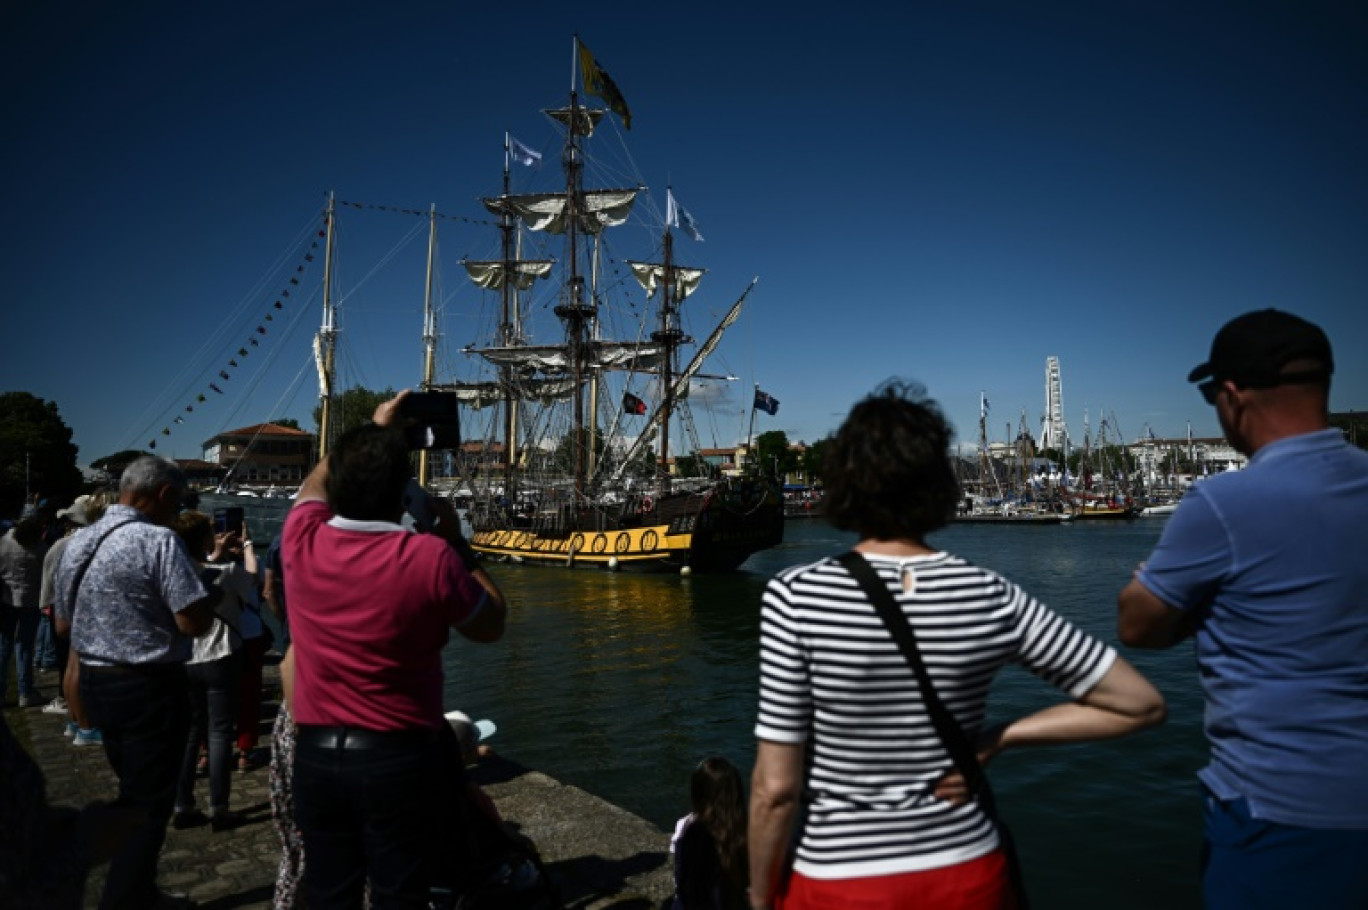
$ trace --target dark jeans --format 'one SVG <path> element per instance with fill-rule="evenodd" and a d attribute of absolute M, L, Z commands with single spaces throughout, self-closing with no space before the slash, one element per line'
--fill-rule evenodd
<path fill-rule="evenodd" d="M 395 734 L 391 742 L 374 744 L 367 748 L 326 748 L 310 742 L 309 729 L 301 726 L 296 748 L 293 783 L 296 821 L 304 840 L 306 902 L 310 910 L 360 909 L 366 879 L 371 881 L 371 908 L 426 908 L 430 883 L 428 852 L 440 830 L 443 783 L 436 737 L 425 740 L 413 734 Z"/>
<path fill-rule="evenodd" d="M 203 741 L 207 743 L 210 802 L 211 811 L 228 810 L 231 791 L 233 744 L 235 734 L 241 658 L 237 652 L 216 660 L 186 665 L 191 711 L 190 731 L 185 744 L 176 800 L 176 810 L 189 810 L 195 807 L 194 788 L 199 745 Z"/>
<path fill-rule="evenodd" d="M 1202 785 L 1204 840 L 1201 863 L 1204 906 L 1212 910 L 1277 910 L 1290 907 L 1313 907 L 1319 910 L 1360 910 L 1368 905 L 1368 829 L 1313 829 L 1287 825 L 1253 817 L 1247 799 L 1221 800 Z"/>
<path fill-rule="evenodd" d="M 102 730 L 105 754 L 119 780 L 118 804 L 143 808 L 148 813 L 145 823 L 129 835 L 123 847 L 112 858 L 100 904 L 101 910 L 118 910 L 148 907 L 155 902 L 157 863 L 175 798 L 177 779 L 189 725 L 189 703 L 185 671 L 182 663 L 109 668 L 86 665 L 81 666 L 80 695 L 93 723 Z"/>
<path fill-rule="evenodd" d="M 0 695 L 7 687 L 9 663 L 12 654 L 17 659 L 16 674 L 18 696 L 36 696 L 34 684 L 34 656 L 35 642 L 40 616 L 38 607 L 18 607 L 6 606 L 0 609 Z"/>

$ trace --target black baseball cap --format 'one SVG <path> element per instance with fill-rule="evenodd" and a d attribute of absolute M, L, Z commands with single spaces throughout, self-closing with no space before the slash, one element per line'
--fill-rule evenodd
<path fill-rule="evenodd" d="M 1328 379 L 1333 372 L 1333 359 L 1329 339 L 1319 327 L 1295 315 L 1274 309 L 1265 309 L 1244 314 L 1226 323 L 1215 336 L 1208 361 L 1194 368 L 1188 376 L 1188 382 L 1198 382 L 1209 378 L 1232 381 L 1244 388 L 1269 388 L 1293 379 L 1293 375 L 1281 373 L 1288 363 L 1298 360 L 1317 360 L 1323 367 L 1310 373 L 1295 373 L 1296 380 L 1305 381 L 1318 377 Z"/>

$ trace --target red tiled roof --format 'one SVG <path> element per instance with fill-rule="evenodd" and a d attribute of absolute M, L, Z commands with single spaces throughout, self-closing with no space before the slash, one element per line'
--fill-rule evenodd
<path fill-rule="evenodd" d="M 313 435 L 305 431 L 270 423 L 266 423 L 222 432 L 217 436 L 255 436 L 260 435 L 305 437 Z"/>

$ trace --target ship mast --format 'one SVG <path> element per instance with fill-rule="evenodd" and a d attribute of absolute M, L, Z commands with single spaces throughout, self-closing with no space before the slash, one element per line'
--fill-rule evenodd
<path fill-rule="evenodd" d="M 516 222 L 511 210 L 506 205 L 500 212 L 501 253 L 503 262 L 504 278 L 500 287 L 500 312 L 499 345 L 510 346 L 519 334 L 514 321 L 516 314 L 516 299 L 510 278 L 515 268 L 515 238 Z M 499 370 L 504 396 L 504 450 L 503 467 L 505 492 L 510 494 L 513 469 L 516 459 L 515 451 L 517 427 L 517 400 L 512 387 L 512 367 L 504 364 Z M 506 132 L 503 178 L 503 198 L 507 200 L 511 191 L 511 138 Z"/>
<path fill-rule="evenodd" d="M 574 487 L 577 498 L 585 496 L 588 461 L 586 453 L 592 441 L 585 438 L 584 384 L 588 361 L 586 338 L 587 329 L 596 314 L 595 302 L 585 299 L 585 277 L 579 272 L 580 212 L 583 203 L 581 138 L 582 129 L 578 96 L 572 84 L 570 98 L 567 139 L 563 154 L 566 182 L 565 210 L 567 243 L 568 275 L 561 302 L 554 309 L 554 314 L 565 322 L 573 388 L 571 441 Z"/>
<path fill-rule="evenodd" d="M 315 339 L 315 360 L 319 375 L 320 393 L 320 407 L 318 449 L 318 461 L 323 461 L 329 453 L 329 436 L 332 430 L 332 403 L 335 368 L 336 326 L 336 315 L 332 295 L 332 284 L 335 240 L 335 193 L 330 193 L 325 218 L 326 237 L 325 244 L 325 261 L 323 281 L 323 315 L 321 327 Z"/>
<path fill-rule="evenodd" d="M 432 296 L 437 230 L 437 216 L 435 202 L 430 207 L 430 223 L 425 283 L 423 340 L 424 346 L 424 365 L 421 387 L 426 392 L 432 388 L 434 378 L 437 335 L 434 310 L 432 304 Z M 429 449 L 423 448 L 419 455 L 418 480 L 420 484 L 425 486 L 429 479 Z"/>
<path fill-rule="evenodd" d="M 675 283 L 673 252 L 673 236 L 667 219 L 663 239 L 663 269 L 662 293 L 658 330 L 652 333 L 651 338 L 662 345 L 663 355 L 660 367 L 660 385 L 661 393 L 660 410 L 661 444 L 657 474 L 660 495 L 668 493 L 671 485 L 669 470 L 669 426 L 675 403 L 674 376 L 678 348 L 684 337 L 679 325 L 677 302 L 675 298 Z"/>

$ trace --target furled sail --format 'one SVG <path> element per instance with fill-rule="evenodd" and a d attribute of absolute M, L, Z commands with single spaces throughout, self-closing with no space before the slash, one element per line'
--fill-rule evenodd
<path fill-rule="evenodd" d="M 677 303 L 684 300 L 698 288 L 707 270 L 674 266 L 670 270 L 673 276 L 673 286 L 671 290 L 671 299 Z M 653 295 L 660 283 L 664 280 L 665 266 L 661 264 L 627 261 L 635 277 L 648 296 Z"/>
<path fill-rule="evenodd" d="M 432 390 L 454 394 L 460 403 L 473 410 L 477 410 L 503 403 L 509 397 L 522 401 L 535 401 L 545 404 L 569 398 L 574 390 L 575 384 L 572 379 L 516 379 L 506 388 L 501 382 L 482 382 L 438 384 L 431 386 Z"/>
<path fill-rule="evenodd" d="M 546 109 L 542 112 L 568 129 L 572 121 L 572 117 L 577 117 L 577 128 L 573 131 L 578 135 L 584 137 L 591 137 L 596 126 L 606 113 L 604 109 L 592 109 L 577 105 L 573 108 L 568 107 L 551 109 Z"/>
<path fill-rule="evenodd" d="M 572 369 L 571 352 L 563 345 L 466 348 L 465 352 L 478 354 L 492 364 L 524 370 L 533 370 L 552 375 L 562 374 Z M 589 366 L 604 369 L 629 370 L 653 370 L 659 367 L 663 354 L 663 346 L 655 342 L 594 341 L 586 343 L 586 359 Z"/>
<path fill-rule="evenodd" d="M 512 214 L 520 218 L 529 229 L 556 234 L 564 234 L 568 226 L 567 210 L 570 197 L 565 193 L 549 193 L 485 198 L 482 203 L 494 215 Z M 577 199 L 579 231 L 589 234 L 597 234 L 607 227 L 613 227 L 626 223 L 639 189 L 609 189 L 605 190 L 586 190 Z"/>
<path fill-rule="evenodd" d="M 472 282 L 485 290 L 498 290 L 504 287 L 506 283 L 520 291 L 527 290 L 537 278 L 545 279 L 551 272 L 554 262 L 549 260 L 531 260 L 507 262 L 501 261 L 477 261 L 463 260 L 462 262 Z"/>

